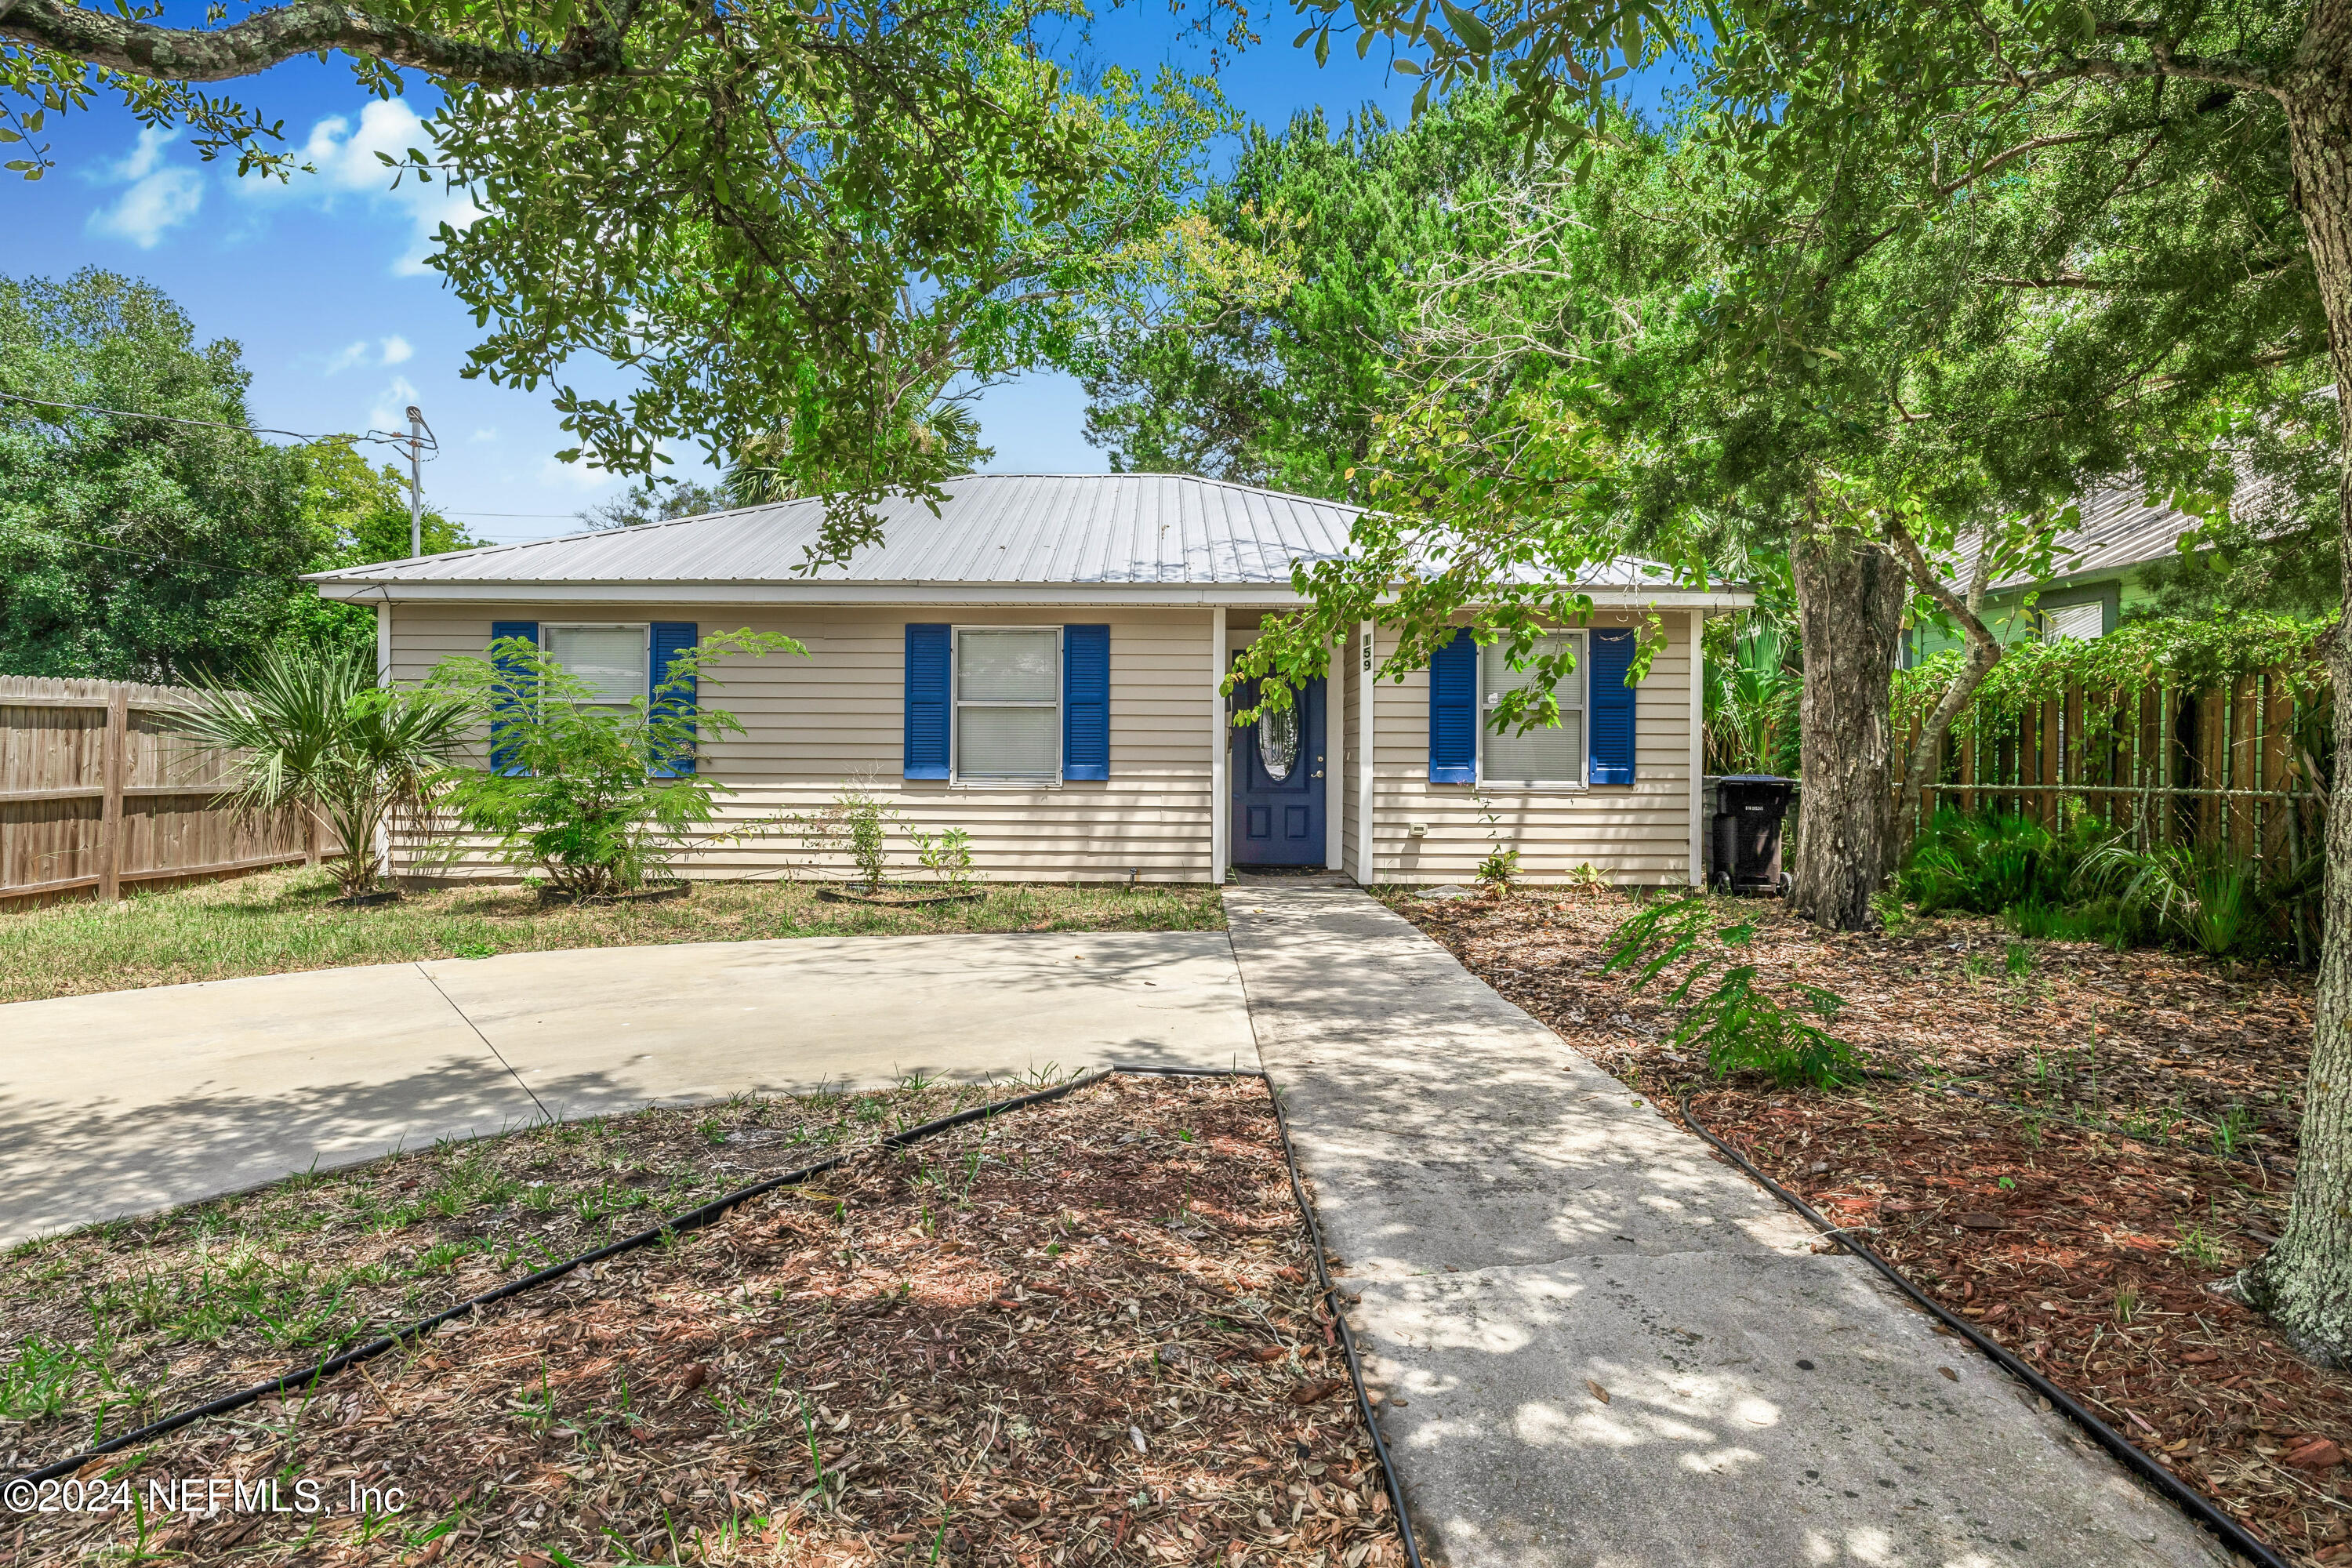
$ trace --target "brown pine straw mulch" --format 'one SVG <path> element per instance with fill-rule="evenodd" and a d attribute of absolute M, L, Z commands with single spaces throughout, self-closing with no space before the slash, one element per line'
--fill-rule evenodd
<path fill-rule="evenodd" d="M 1853 1225 L 1917 1287 L 1977 1323 L 2294 1563 L 2352 1563 L 2352 1377 L 2303 1362 L 2253 1313 L 2209 1289 L 2256 1257 L 2284 1219 L 2310 1037 L 2311 976 L 2168 952 L 2032 942 L 2012 973 L 2011 934 L 1987 920 L 1907 920 L 1891 932 L 1826 937 L 1766 900 L 1736 906 L 1761 924 L 1747 957 L 1772 982 L 1802 979 L 1846 997 L 1834 1028 L 1874 1067 L 1936 1079 L 1825 1093 L 1742 1078 L 1717 1084 L 1696 1057 L 1671 1046 L 1675 1016 L 1657 990 L 1633 997 L 1622 974 L 1600 973 L 1606 935 L 1634 909 L 1622 895 L 1541 892 L 1496 901 L 1390 894 L 1389 902 L 1578 1050 L 1673 1110 L 1682 1089 L 1706 1127 L 1840 1225 Z"/>
<path fill-rule="evenodd" d="M 328 1511 L 149 1520 L 147 1543 L 197 1562 L 361 1563 L 1055 1563 L 1185 1562 L 1394 1568 L 1404 1553 L 1330 1323 L 1318 1310 L 1310 1255 L 1261 1082 L 1129 1077 L 948 1133 L 898 1153 L 869 1153 L 805 1186 L 753 1201 L 709 1229 L 621 1258 L 290 1398 L 193 1427 L 104 1472 L 131 1482 L 216 1476 L 318 1480 Z M 99 1518 L 53 1513 L 0 1528 L 8 1563 L 49 1564 L 136 1545 L 141 1521 L 120 1510 Z M 408 1507 L 397 1516 L 346 1511 L 354 1489 L 403 1488 Z"/>
<path fill-rule="evenodd" d="M 754 1183 L 877 1144 L 889 1133 L 1042 1086 L 908 1080 L 884 1091 L 751 1098 L 690 1108 L 653 1108 L 433 1145 L 374 1162 L 17 1245 L 0 1259 L 0 1476 L 34 1468 L 86 1449 L 95 1431 L 113 1435 L 308 1364 Z"/>

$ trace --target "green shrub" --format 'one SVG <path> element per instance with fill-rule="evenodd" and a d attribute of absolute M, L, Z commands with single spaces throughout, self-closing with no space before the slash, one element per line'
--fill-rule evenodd
<path fill-rule="evenodd" d="M 2294 899 L 2301 895 L 2302 880 L 2293 874 L 2266 888 L 2259 864 L 2223 848 L 2160 844 L 2141 850 L 2117 840 L 2087 856 L 2076 878 L 2080 888 L 2109 896 L 2118 909 L 2159 935 L 2177 939 L 2212 957 L 2257 957 L 2281 938 Z"/>
<path fill-rule="evenodd" d="M 821 852 L 845 854 L 857 871 L 856 880 L 868 893 L 878 892 L 888 870 L 888 825 L 897 816 L 875 795 L 869 783 L 862 780 L 841 790 L 824 811 L 802 823 L 802 840 Z M 925 836 L 917 835 L 919 850 Z"/>
<path fill-rule="evenodd" d="M 573 900 L 612 896 L 667 869 L 670 858 L 701 825 L 715 819 L 720 786 L 691 767 L 698 742 L 713 736 L 742 733 L 743 726 L 725 710 L 695 705 L 705 666 L 717 658 L 806 650 L 788 637 L 742 631 L 712 635 L 672 660 L 664 680 L 650 695 L 614 706 L 525 638 L 499 638 L 487 656 L 449 658 L 436 667 L 427 689 L 465 701 L 487 732 L 490 767 L 449 769 L 438 777 L 439 803 L 460 827 L 488 840 L 490 854 L 511 866 L 535 871 Z M 456 842 L 444 852 L 453 858 L 471 847 Z"/>
<path fill-rule="evenodd" d="M 1483 858 L 1476 868 L 1475 879 L 1499 894 L 1507 895 L 1517 876 L 1521 852 L 1515 847 L 1497 850 Z"/>
<path fill-rule="evenodd" d="M 1702 894 L 1651 904 L 1618 926 L 1610 938 L 1603 972 L 1640 965 L 1631 987 L 1636 994 L 1676 966 L 1686 964 L 1666 999 L 1679 1005 L 1696 994 L 1674 1034 L 1675 1044 L 1683 1048 L 1704 1047 L 1708 1068 L 1719 1079 L 1742 1069 L 1765 1072 L 1781 1088 L 1804 1083 L 1822 1089 L 1860 1079 L 1864 1073 L 1849 1045 L 1827 1031 L 1843 1003 L 1835 992 L 1801 983 L 1790 984 L 1786 999 L 1758 984 L 1756 965 L 1730 963 L 1730 956 L 1753 940 L 1753 920 L 1716 924 L 1716 902 Z M 1722 945 L 1722 953 L 1704 950 L 1709 942 Z"/>
<path fill-rule="evenodd" d="M 2113 836 L 2105 825 L 2092 816 L 2077 816 L 2062 834 L 2054 834 L 2036 820 L 2007 813 L 1966 814 L 1948 808 L 1937 812 L 1920 836 L 1900 877 L 1901 890 L 1927 914 L 1950 910 L 1993 915 L 2027 903 L 2063 904 L 2081 862 Z"/>
<path fill-rule="evenodd" d="M 2020 937 L 2033 941 L 2067 941 L 2097 942 L 2120 951 L 2146 939 L 2148 934 L 2145 923 L 2125 909 L 2120 900 L 2108 896 L 2069 905 L 2055 905 L 2038 900 L 2017 904 L 2001 912 L 2001 918 Z"/>
<path fill-rule="evenodd" d="M 970 834 L 961 827 L 951 827 L 936 836 L 924 832 L 916 832 L 911 837 L 917 851 L 918 861 L 936 880 L 950 888 L 961 889 L 971 881 L 971 854 Z"/>

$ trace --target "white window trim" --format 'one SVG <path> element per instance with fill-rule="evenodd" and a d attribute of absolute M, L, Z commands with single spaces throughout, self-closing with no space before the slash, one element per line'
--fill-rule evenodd
<path fill-rule="evenodd" d="M 1487 649 L 1479 649 L 1476 694 L 1476 758 L 1475 773 L 1480 789 L 1519 792 L 1585 792 L 1590 786 L 1590 693 L 1589 636 L 1584 629 L 1568 629 L 1544 634 L 1546 637 L 1565 637 L 1576 644 L 1575 679 L 1581 683 L 1580 696 L 1584 743 L 1580 754 L 1580 776 L 1572 780 L 1546 781 L 1492 780 L 1487 777 L 1487 746 L 1488 733 L 1485 659 Z"/>
<path fill-rule="evenodd" d="M 1064 627 L 1060 625 L 960 624 L 951 626 L 950 683 L 950 787 L 977 790 L 1016 790 L 1057 789 L 1063 786 L 1065 673 Z M 1056 715 L 1055 773 L 1050 779 L 963 779 L 961 774 L 961 714 L 965 704 L 961 693 L 961 640 L 967 632 L 988 633 L 1016 632 L 1053 633 L 1055 638 L 1055 658 L 1053 698 L 1050 703 L 980 702 L 973 707 L 1051 707 Z"/>
<path fill-rule="evenodd" d="M 635 630 L 640 634 L 642 689 L 635 696 L 650 700 L 651 670 L 650 623 L 593 622 L 589 623 L 540 623 L 539 642 L 542 657 L 554 658 L 551 644 L 555 640 L 551 634 L 564 631 L 605 630 Z M 632 700 L 591 700 L 581 703 L 584 707 L 619 709 L 627 707 Z"/>

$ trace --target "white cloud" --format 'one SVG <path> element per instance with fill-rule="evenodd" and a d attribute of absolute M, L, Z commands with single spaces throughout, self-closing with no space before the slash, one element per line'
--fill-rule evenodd
<path fill-rule="evenodd" d="M 406 407 L 418 402 L 419 395 L 416 388 L 404 376 L 394 376 L 380 394 L 369 416 L 372 428 L 406 432 L 407 426 Z"/>
<path fill-rule="evenodd" d="M 125 182 L 135 182 L 149 176 L 160 166 L 163 151 L 180 135 L 179 130 L 150 127 L 141 130 L 132 153 L 111 171 L 110 178 Z"/>
<path fill-rule="evenodd" d="M 92 232 L 125 239 L 142 249 L 153 249 L 168 230 L 191 219 L 201 206 L 205 179 L 196 169 L 163 164 L 163 151 L 180 132 L 149 128 L 142 131 L 131 154 L 104 173 L 104 179 L 129 183 L 130 188 L 113 204 L 92 212 L 88 225 Z"/>
<path fill-rule="evenodd" d="M 422 121 L 403 101 L 392 100 L 369 102 L 361 110 L 356 125 L 346 116 L 331 116 L 315 123 L 301 151 L 314 173 L 296 174 L 286 183 L 252 179 L 236 183 L 239 195 L 256 201 L 306 200 L 331 211 L 341 197 L 356 196 L 377 209 L 404 213 L 411 224 L 411 244 L 392 269 L 401 275 L 421 274 L 441 223 L 462 230 L 482 215 L 467 193 L 404 174 L 394 189 L 394 173 L 376 154 L 383 153 L 404 164 L 409 147 L 432 148 Z M 408 356 L 408 345 L 399 338 L 383 340 L 382 364 L 400 363 Z"/>
<path fill-rule="evenodd" d="M 394 334 L 379 340 L 373 350 L 374 358 L 371 359 L 371 346 L 366 340 L 357 340 L 324 358 L 321 364 L 321 374 L 331 376 L 352 368 L 371 365 L 387 367 L 405 363 L 414 356 L 414 348 L 404 337 Z"/>
<path fill-rule="evenodd" d="M 487 443 L 496 441 L 499 435 L 499 427 L 493 426 L 476 429 L 469 439 L 476 443 Z"/>

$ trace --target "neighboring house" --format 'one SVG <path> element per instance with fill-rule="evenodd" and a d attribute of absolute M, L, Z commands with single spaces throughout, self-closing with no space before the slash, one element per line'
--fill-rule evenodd
<path fill-rule="evenodd" d="M 705 743 L 698 765 L 731 788 L 725 811 L 737 823 L 821 811 L 845 785 L 866 782 L 908 831 L 966 828 L 980 874 L 1002 879 L 1208 882 L 1231 865 L 1331 867 L 1366 883 L 1465 881 L 1496 847 L 1517 847 L 1525 876 L 1553 880 L 1587 863 L 1618 882 L 1655 885 L 1696 881 L 1701 714 L 1692 660 L 1704 616 L 1751 603 L 1744 591 L 1687 592 L 1642 563 L 1622 563 L 1588 588 L 1598 608 L 1591 626 L 1567 630 L 1585 657 L 1561 693 L 1564 724 L 1519 738 L 1487 732 L 1478 717 L 1517 676 L 1465 636 L 1400 685 L 1365 679 L 1395 635 L 1356 633 L 1286 717 L 1234 731 L 1216 686 L 1265 614 L 1297 606 L 1290 567 L 1345 552 L 1352 508 L 1186 476 L 958 478 L 937 517 L 918 501 L 885 504 L 885 540 L 838 569 L 801 573 L 823 503 L 806 500 L 313 574 L 322 596 L 378 606 L 379 661 L 387 679 L 414 682 L 448 655 L 479 654 L 496 636 L 525 636 L 620 700 L 649 689 L 670 653 L 708 631 L 745 626 L 796 637 L 811 653 L 717 666 L 706 700 L 736 713 L 749 732 Z M 705 877 L 773 875 L 807 856 L 790 837 L 749 836 L 698 850 L 687 869 Z M 1622 684 L 1641 617 L 1655 612 L 1667 637 L 1638 688 Z"/>
<path fill-rule="evenodd" d="M 2147 506 L 2138 488 L 2095 489 L 2082 501 L 2077 527 L 2058 538 L 2056 555 L 2060 574 L 2046 578 L 2012 577 L 1990 584 L 1982 613 L 1987 627 L 2003 646 L 2032 639 L 2091 638 L 2114 632 L 2127 610 L 2151 598 L 2143 583 L 2147 565 L 2174 557 L 2179 537 L 2198 525 L 2198 519 L 2165 505 Z M 1904 663 L 1907 667 L 1964 642 L 1958 627 L 1931 623 L 1904 633 Z M 1969 556 L 1949 585 L 1964 595 L 1974 558 Z"/>

